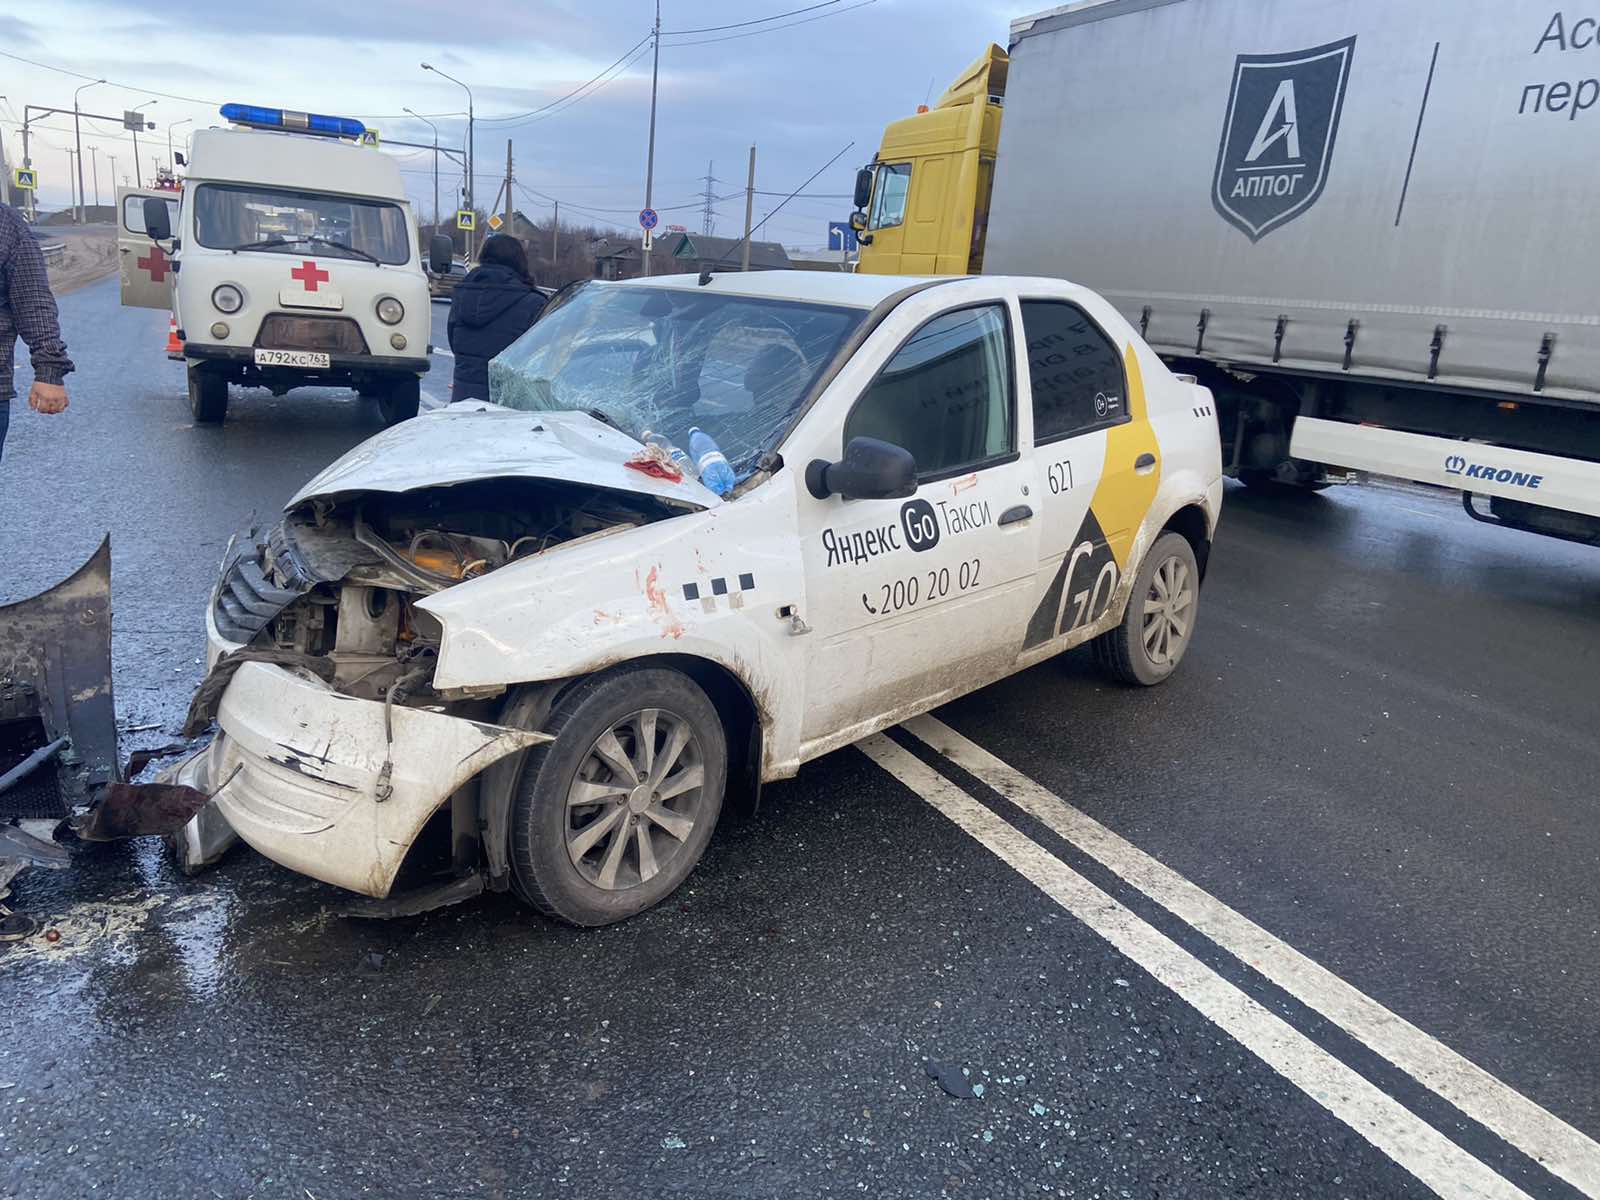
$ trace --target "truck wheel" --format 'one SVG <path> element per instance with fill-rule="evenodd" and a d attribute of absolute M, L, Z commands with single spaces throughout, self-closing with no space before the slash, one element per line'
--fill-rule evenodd
<path fill-rule="evenodd" d="M 226 378 L 195 365 L 190 365 L 187 370 L 187 383 L 192 415 L 195 422 L 201 424 L 216 424 L 225 421 L 228 405 L 228 390 Z"/>
<path fill-rule="evenodd" d="M 1175 532 L 1161 534 L 1145 557 L 1130 594 L 1121 624 L 1092 641 L 1098 665 L 1115 681 L 1146 686 L 1162 683 L 1177 668 L 1192 638 L 1199 599 L 1199 571 L 1190 542 Z"/>
<path fill-rule="evenodd" d="M 727 741 L 715 708 L 702 689 L 687 677 L 671 669 L 634 666 L 615 669 L 582 681 L 559 699 L 544 727 L 555 739 L 528 752 L 512 807 L 510 859 L 520 892 L 542 913 L 579 926 L 599 926 L 626 919 L 654 906 L 676 890 L 699 862 L 721 811 L 727 771 Z"/>
<path fill-rule="evenodd" d="M 391 426 L 416 416 L 420 405 L 420 377 L 409 376 L 395 382 L 378 395 L 380 414 L 385 425 Z"/>

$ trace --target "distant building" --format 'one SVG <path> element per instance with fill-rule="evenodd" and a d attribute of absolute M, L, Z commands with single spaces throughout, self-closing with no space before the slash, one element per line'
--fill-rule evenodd
<path fill-rule="evenodd" d="M 710 269 L 726 271 L 740 269 L 743 257 L 742 239 L 683 232 L 662 239 L 658 244 L 673 261 L 671 271 L 688 273 Z M 792 264 L 782 245 L 776 242 L 752 240 L 749 244 L 749 266 L 751 270 L 789 269 Z"/>
<path fill-rule="evenodd" d="M 672 232 L 656 238 L 652 253 L 652 274 L 697 273 L 704 270 L 738 271 L 743 260 L 743 248 L 740 239 L 685 232 Z M 613 280 L 633 278 L 642 273 L 642 251 L 639 240 L 607 237 L 592 242 L 595 278 Z M 788 269 L 793 265 L 783 247 L 776 242 L 752 241 L 750 245 L 750 270 Z"/>
<path fill-rule="evenodd" d="M 848 251 L 838 250 L 808 250 L 789 249 L 788 254 L 792 268 L 801 270 L 820 271 L 849 272 L 855 270 L 855 260 Z"/>
<path fill-rule="evenodd" d="M 598 279 L 613 280 L 632 278 L 640 274 L 642 269 L 642 250 L 637 240 L 613 237 L 601 237 L 590 244 L 594 257 L 594 277 Z"/>

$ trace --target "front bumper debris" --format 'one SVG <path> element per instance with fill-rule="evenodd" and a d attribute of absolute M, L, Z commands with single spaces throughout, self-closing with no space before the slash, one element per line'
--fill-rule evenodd
<path fill-rule="evenodd" d="M 213 822 L 219 816 L 233 832 L 268 858 L 311 877 L 372 897 L 387 897 L 406 854 L 430 817 L 458 789 L 495 761 L 548 740 L 549 736 L 408 707 L 355 698 L 336 692 L 321 680 L 269 662 L 244 662 L 223 694 L 218 715 L 219 733 L 208 748 L 163 776 L 163 781 L 215 795 L 195 820 Z M 196 827 L 180 835 L 203 856 L 204 831 Z"/>

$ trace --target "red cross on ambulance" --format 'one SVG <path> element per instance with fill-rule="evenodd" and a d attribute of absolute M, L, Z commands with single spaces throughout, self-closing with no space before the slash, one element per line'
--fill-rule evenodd
<path fill-rule="evenodd" d="M 331 270 L 320 266 L 315 259 L 304 259 L 288 270 L 290 282 L 280 293 L 280 302 L 287 306 L 338 310 L 343 308 L 342 294 L 331 285 Z"/>

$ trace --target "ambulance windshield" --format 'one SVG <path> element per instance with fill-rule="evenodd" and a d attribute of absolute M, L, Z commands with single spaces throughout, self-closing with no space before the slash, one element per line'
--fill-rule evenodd
<path fill-rule="evenodd" d="M 860 309 L 676 288 L 619 286 L 590 282 L 564 303 L 555 304 L 525 335 L 489 363 L 490 400 L 512 409 L 593 411 L 636 439 L 649 430 L 687 451 L 690 428 L 699 427 L 716 441 L 739 478 L 747 477 L 787 429 L 814 381 L 867 314 Z"/>
<path fill-rule="evenodd" d="M 346 196 L 312 194 L 259 186 L 209 183 L 200 185 L 195 192 L 195 232 L 198 243 L 207 248 L 296 255 L 312 252 L 324 257 L 357 259 L 396 265 L 407 263 L 412 255 L 405 214 L 396 203 Z"/>

